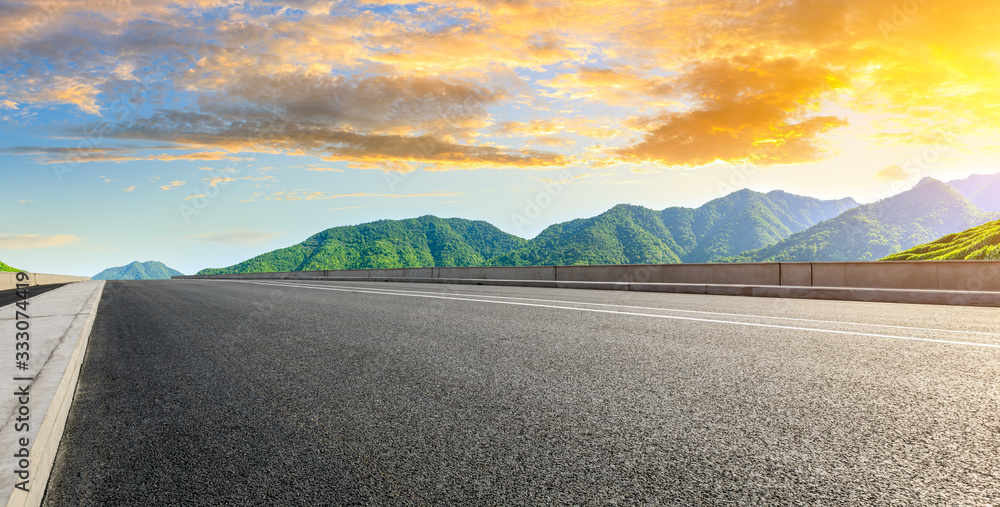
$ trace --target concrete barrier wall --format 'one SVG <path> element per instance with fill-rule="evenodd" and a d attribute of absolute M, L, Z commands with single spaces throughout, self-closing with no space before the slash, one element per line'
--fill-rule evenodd
<path fill-rule="evenodd" d="M 550 266 L 535 266 L 531 267 L 481 267 L 459 268 L 434 268 L 434 278 L 442 278 L 489 279 L 538 280 L 550 281 L 555 279 L 556 267 Z"/>
<path fill-rule="evenodd" d="M 579 282 L 656 283 L 770 286 L 981 291 L 1000 291 L 1000 261 L 899 261 L 887 262 L 764 263 L 579 266 L 424 268 L 336 270 L 236 275 L 218 275 L 175 277 L 192 279 L 203 278 L 253 279 L 262 278 L 308 279 L 323 278 L 395 279 L 465 279 Z"/>
<path fill-rule="evenodd" d="M 35 273 L 30 273 L 28 282 L 18 281 L 16 277 L 17 273 L 13 272 L 0 272 L 0 290 L 8 290 L 17 288 L 17 284 L 29 283 L 30 286 L 73 282 L 90 280 L 92 278 L 86 277 L 82 277 L 59 275 Z"/>

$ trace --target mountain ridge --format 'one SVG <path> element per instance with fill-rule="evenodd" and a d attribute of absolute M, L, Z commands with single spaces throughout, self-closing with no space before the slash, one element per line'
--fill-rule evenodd
<path fill-rule="evenodd" d="M 326 229 L 295 245 L 265 253 L 224 268 L 205 268 L 199 274 L 294 271 L 325 269 L 468 266 L 473 265 L 636 264 L 694 262 L 705 261 L 721 254 L 732 255 L 751 247 L 763 246 L 859 204 L 852 198 L 826 201 L 774 190 L 766 194 L 749 190 L 741 190 L 713 200 L 697 208 L 674 207 L 659 211 L 630 204 L 619 204 L 597 216 L 553 224 L 529 241 L 507 233 L 486 222 L 455 218 L 443 219 L 431 215 L 401 220 L 385 220 Z"/>
<path fill-rule="evenodd" d="M 708 262 L 723 256 L 729 256 L 776 242 L 823 219 L 830 218 L 859 205 L 853 198 L 826 201 L 779 191 L 764 193 L 743 189 L 710 201 L 697 208 L 672 207 L 657 211 L 637 205 L 620 204 L 597 216 L 555 224 L 545 229 L 524 248 L 492 260 L 489 265 L 500 266 L 598 264 L 631 264 Z"/>
<path fill-rule="evenodd" d="M 907 250 L 890 255 L 880 260 L 885 261 L 955 260 L 1000 260 L 1000 219 L 956 233 L 949 234 L 931 242 L 913 247 Z"/>
<path fill-rule="evenodd" d="M 1000 173 L 986 175 L 976 174 L 960 180 L 953 180 L 946 183 L 960 193 L 976 206 L 985 211 L 993 211 L 1000 212 Z"/>
<path fill-rule="evenodd" d="M 264 253 L 228 267 L 203 269 L 197 274 L 297 271 L 320 269 L 350 269 L 407 267 L 464 266 L 483 265 L 487 259 L 524 245 L 527 240 L 502 231 L 488 222 L 454 218 L 443 219 L 432 215 L 400 220 L 382 220 L 355 225 L 330 228 L 313 235 L 298 244 Z"/>
<path fill-rule="evenodd" d="M 161 279 L 168 279 L 172 276 L 183 276 L 183 273 L 173 269 L 158 261 L 150 261 L 142 262 L 134 261 L 126 265 L 108 268 L 93 276 L 92 280 L 138 280 Z"/>
<path fill-rule="evenodd" d="M 776 244 L 720 260 L 724 262 L 806 262 L 875 260 L 932 240 L 954 231 L 976 226 L 1000 218 L 1000 213 L 982 211 L 951 186 L 933 178 L 924 178 L 911 189 L 891 197 L 851 209 L 836 217 L 794 234 Z"/>

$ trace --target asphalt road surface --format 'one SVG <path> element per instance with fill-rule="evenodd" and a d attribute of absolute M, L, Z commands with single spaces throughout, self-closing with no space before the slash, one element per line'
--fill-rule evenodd
<path fill-rule="evenodd" d="M 1000 496 L 1000 309 L 619 292 L 420 284 L 194 281 L 107 282 L 75 399 L 45 499 L 45 505 L 648 504 L 997 505 Z"/>
<path fill-rule="evenodd" d="M 6 306 L 22 300 L 18 294 L 17 289 L 0 291 L 0 307 Z M 67 284 L 51 284 L 47 285 L 33 286 L 28 289 L 28 299 L 61 287 Z"/>

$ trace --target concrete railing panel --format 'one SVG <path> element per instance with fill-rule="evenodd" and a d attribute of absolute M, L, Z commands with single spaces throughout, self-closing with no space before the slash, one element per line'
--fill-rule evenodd
<path fill-rule="evenodd" d="M 780 285 L 780 269 L 777 263 L 769 264 L 717 264 L 712 267 L 712 280 L 708 283 L 730 285 Z"/>
<path fill-rule="evenodd" d="M 881 266 L 857 263 L 844 265 L 845 273 L 845 281 L 843 286 L 856 288 L 873 287 L 896 289 L 929 289 L 936 288 L 937 282 L 937 268 L 933 265 L 920 266 L 914 265 L 887 265 Z"/>
<path fill-rule="evenodd" d="M 813 263 L 811 266 L 813 286 L 818 287 L 848 287 L 846 276 L 846 267 L 845 263 Z"/>
<path fill-rule="evenodd" d="M 1000 261 L 933 261 L 936 268 L 936 285 L 939 290 L 979 291 L 1000 291 Z"/>
<path fill-rule="evenodd" d="M 543 280 L 550 281 L 555 280 L 555 274 L 556 268 L 552 266 L 532 266 L 530 267 L 482 267 L 452 268 L 446 267 L 434 268 L 433 278 L 454 279 L 458 278 L 471 279 L 503 279 L 526 280 Z"/>
<path fill-rule="evenodd" d="M 813 275 L 811 263 L 780 263 L 779 269 L 780 271 L 780 285 L 785 286 L 803 286 L 808 287 L 813 285 L 812 279 Z"/>

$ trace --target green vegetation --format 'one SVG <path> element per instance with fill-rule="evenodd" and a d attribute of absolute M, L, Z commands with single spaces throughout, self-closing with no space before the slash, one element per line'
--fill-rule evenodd
<path fill-rule="evenodd" d="M 265 272 L 341 269 L 466 266 L 593 265 L 718 262 L 831 261 L 855 261 L 879 259 L 952 232 L 1000 219 L 1000 213 L 982 211 L 951 186 L 927 177 L 911 190 L 872 204 L 859 206 L 853 199 L 826 201 L 775 191 L 765 194 L 748 190 L 737 191 L 695 209 L 675 207 L 659 211 L 623 203 L 595 217 L 579 219 L 550 226 L 530 242 L 506 233 L 485 222 L 427 216 L 405 220 L 385 220 L 361 225 L 332 228 L 315 235 L 300 244 L 269 252 L 228 268 L 203 270 L 198 274 Z M 961 249 L 934 250 L 934 255 L 995 256 L 995 244 L 970 239 Z M 968 192 L 989 191 L 992 180 L 984 178 L 967 180 Z"/>
<path fill-rule="evenodd" d="M 710 202 L 697 209 L 675 208 L 659 211 L 633 205 L 618 205 L 600 216 L 553 225 L 530 241 L 508 234 L 485 222 L 427 216 L 405 220 L 386 220 L 359 225 L 332 228 L 315 235 L 300 244 L 269 252 L 227 268 L 202 270 L 198 274 L 240 273 L 372 268 L 553 265 L 703 262 L 721 255 L 731 255 L 778 241 L 821 220 L 835 216 L 858 204 L 851 199 L 824 201 L 777 191 L 766 194 L 742 190 Z"/>
<path fill-rule="evenodd" d="M 935 241 L 908 249 L 881 259 L 886 261 L 911 260 L 1000 260 L 1000 220 L 998 220 L 957 233 L 949 234 Z"/>
<path fill-rule="evenodd" d="M 489 259 L 527 245 L 526 240 L 504 232 L 486 222 L 461 219 L 443 219 L 429 215 L 417 218 L 402 220 L 384 220 L 360 225 L 331 228 L 319 233 L 296 245 L 266 253 L 228 268 L 202 270 L 197 274 L 272 272 L 344 269 L 428 267 L 458 267 L 483 265 Z"/>
<path fill-rule="evenodd" d="M 654 263 L 677 263 L 682 261 L 677 253 L 680 249 L 663 223 L 658 212 L 638 206 L 618 205 L 599 216 L 586 219 L 578 219 L 548 227 L 522 249 L 499 256 L 491 260 L 488 264 L 498 266 L 555 265 L 645 264 Z"/>
<path fill-rule="evenodd" d="M 2 262 L 0 262 L 0 272 L 17 272 L 22 270 L 20 270 L 12 267 Z"/>
<path fill-rule="evenodd" d="M 521 249 L 492 259 L 490 265 L 501 266 L 522 265 L 638 264 L 694 262 L 705 262 L 774 243 L 827 218 L 831 218 L 858 204 L 852 199 L 826 201 L 775 191 L 765 194 L 747 190 L 740 190 L 695 209 L 675 207 L 658 212 L 644 207 L 621 204 L 596 217 L 576 220 L 550 226 Z"/>
<path fill-rule="evenodd" d="M 781 191 L 773 191 L 766 194 L 746 190 L 742 190 L 709 202 L 697 209 L 669 208 L 662 212 L 665 225 L 672 230 L 684 249 L 681 255 L 684 262 L 694 263 L 711 261 L 775 243 L 822 221 L 832 218 L 859 205 L 854 199 L 823 200 L 795 195 Z"/>
<path fill-rule="evenodd" d="M 926 177 L 913 189 L 875 203 L 860 206 L 789 237 L 771 246 L 749 251 L 722 261 L 731 262 L 756 262 L 791 261 L 808 262 L 831 261 L 860 261 L 880 259 L 888 255 L 934 239 L 950 232 L 982 224 L 1000 217 L 1000 213 L 984 213 L 947 184 Z"/>
<path fill-rule="evenodd" d="M 136 261 L 124 266 L 109 268 L 104 270 L 91 278 L 95 280 L 135 280 L 158 279 L 168 279 L 172 276 L 183 276 L 183 274 L 166 266 L 163 263 L 155 261 L 149 261 L 142 263 Z"/>

